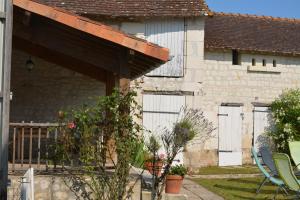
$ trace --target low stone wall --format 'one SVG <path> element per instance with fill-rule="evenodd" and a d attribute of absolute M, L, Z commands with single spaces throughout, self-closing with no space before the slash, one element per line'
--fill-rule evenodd
<path fill-rule="evenodd" d="M 34 182 L 35 200 L 72 200 L 77 199 L 75 194 L 70 187 L 67 186 L 65 182 L 68 179 L 65 179 L 63 175 L 37 175 L 35 176 L 34 177 Z M 19 200 L 20 196 L 20 192 L 21 176 L 16 176 L 12 175 L 8 177 L 11 181 L 11 185 L 8 189 L 8 199 L 11 200 Z M 133 199 L 140 199 L 140 182 L 137 182 L 134 187 L 133 192 L 134 192 L 133 197 Z M 129 186 L 132 184 L 134 183 L 130 183 Z"/>
<path fill-rule="evenodd" d="M 34 180 L 35 200 L 72 200 L 77 199 L 76 196 L 69 187 L 65 184 L 65 180 L 63 175 L 35 175 Z M 20 200 L 20 192 L 21 176 L 10 175 L 9 178 L 11 180 L 11 184 L 8 189 L 8 200 Z M 139 181 L 134 185 L 132 200 L 141 200 L 141 186 Z M 164 200 L 185 200 L 188 198 L 184 195 L 173 195 L 164 195 Z M 151 200 L 151 192 L 143 192 L 142 199 L 145 200 Z M 129 186 L 134 183 L 133 182 L 129 184 Z"/>
<path fill-rule="evenodd" d="M 35 200 L 72 200 L 76 199 L 76 197 L 74 193 L 65 184 L 62 176 L 53 176 L 43 175 L 39 175 L 34 177 L 34 180 Z M 8 176 L 11 181 L 11 185 L 8 189 L 8 199 L 12 199 L 13 200 L 18 199 L 20 192 L 21 176 Z"/>

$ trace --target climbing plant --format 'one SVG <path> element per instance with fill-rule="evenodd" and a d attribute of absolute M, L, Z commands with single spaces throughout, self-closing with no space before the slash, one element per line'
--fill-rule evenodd
<path fill-rule="evenodd" d="M 60 162 L 64 171 L 68 176 L 66 183 L 71 184 L 70 186 L 79 199 L 121 200 L 130 197 L 132 193 L 132 189 L 127 187 L 130 180 L 130 176 L 129 172 L 131 167 L 132 157 L 135 153 L 137 143 L 141 143 L 140 133 L 143 129 L 139 124 L 135 122 L 134 118 L 139 117 L 139 112 L 140 108 L 135 100 L 136 93 L 133 91 L 122 92 L 115 89 L 111 96 L 107 96 L 99 97 L 96 104 L 92 106 L 86 106 L 64 113 L 60 113 L 61 133 L 56 141 L 54 150 L 56 162 Z"/>

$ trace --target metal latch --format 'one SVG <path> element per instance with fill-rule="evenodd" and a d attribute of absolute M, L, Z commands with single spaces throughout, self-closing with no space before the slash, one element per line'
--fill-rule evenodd
<path fill-rule="evenodd" d="M 6 17 L 6 13 L 1 11 L 0 12 L 0 19 L 5 19 Z"/>

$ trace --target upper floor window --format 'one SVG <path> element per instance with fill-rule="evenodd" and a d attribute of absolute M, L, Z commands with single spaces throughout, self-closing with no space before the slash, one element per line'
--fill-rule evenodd
<path fill-rule="evenodd" d="M 232 50 L 232 65 L 241 65 L 241 58 L 240 53 L 236 50 Z"/>
<path fill-rule="evenodd" d="M 273 67 L 277 67 L 277 63 L 276 60 L 273 60 Z"/>
<path fill-rule="evenodd" d="M 256 61 L 253 57 L 252 60 L 252 66 L 256 66 Z"/>
<path fill-rule="evenodd" d="M 184 47 L 185 39 L 184 41 L 185 36 L 184 31 L 185 33 L 184 19 L 158 19 L 156 20 L 150 20 L 146 22 L 145 29 L 145 35 L 147 40 L 169 49 L 170 53 L 170 61 L 159 67 L 147 74 L 149 76 L 153 76 L 176 77 L 182 77 L 184 74 Z"/>
<path fill-rule="evenodd" d="M 264 66 L 265 68 L 266 64 L 266 60 L 264 58 L 262 61 L 262 66 Z"/>

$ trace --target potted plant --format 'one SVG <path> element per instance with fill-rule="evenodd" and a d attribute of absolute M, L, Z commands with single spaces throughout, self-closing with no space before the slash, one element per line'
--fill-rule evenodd
<path fill-rule="evenodd" d="M 158 155 L 158 152 L 161 147 L 160 143 L 159 143 L 157 138 L 153 135 L 151 135 L 146 143 L 146 147 L 148 152 L 147 155 L 147 157 L 144 164 L 145 169 L 146 169 L 152 174 L 156 176 L 160 176 L 164 163 L 164 154 Z"/>
<path fill-rule="evenodd" d="M 181 165 L 177 165 L 171 167 L 169 172 L 167 176 L 166 177 L 166 183 L 165 192 L 167 193 L 178 194 L 180 191 L 182 184 L 184 176 L 187 174 L 187 169 L 185 166 Z"/>
<path fill-rule="evenodd" d="M 164 164 L 164 154 L 160 154 L 159 156 L 154 156 L 156 157 L 151 156 L 145 161 L 144 165 L 145 169 L 146 169 L 152 174 L 157 175 L 155 176 L 160 176 L 161 174 L 162 169 Z"/>

